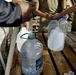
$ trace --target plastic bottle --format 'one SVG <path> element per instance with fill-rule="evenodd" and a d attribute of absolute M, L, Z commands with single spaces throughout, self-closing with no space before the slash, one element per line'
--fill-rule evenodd
<path fill-rule="evenodd" d="M 48 33 L 48 37 L 51 31 L 52 30 L 59 26 L 59 22 L 56 20 L 58 19 L 52 18 L 51 22 L 50 20 L 48 27 L 49 25 Z"/>
<path fill-rule="evenodd" d="M 17 36 L 17 41 L 16 39 L 17 47 L 20 53 L 21 47 L 23 44 L 27 39 L 28 37 L 30 32 L 25 28 L 27 27 L 22 27 Z M 25 39 L 21 39 L 20 36 L 22 35 L 24 35 L 24 37 L 25 38 L 27 38 Z M 24 34 L 26 34 L 25 36 Z"/>
<path fill-rule="evenodd" d="M 34 34 L 32 33 L 30 33 L 27 41 L 25 42 L 24 43 L 21 48 L 21 52 L 22 66 L 22 72 L 26 75 L 37 75 L 41 73 L 43 68 L 43 64 L 42 66 L 43 60 L 42 56 L 43 52 L 43 45 L 36 39 Z M 22 37 L 22 36 L 21 35 L 21 37 Z"/>
<path fill-rule="evenodd" d="M 68 73 L 64 73 L 64 75 L 68 75 Z"/>
<path fill-rule="evenodd" d="M 59 21 L 59 26 L 61 30 L 65 33 L 65 37 L 67 35 L 68 27 L 68 21 L 66 20 L 66 16 L 62 16 Z"/>
<path fill-rule="evenodd" d="M 68 74 L 69 75 L 75 75 L 73 71 L 69 71 Z"/>
<path fill-rule="evenodd" d="M 60 30 L 61 29 L 57 27 L 51 31 L 49 36 L 48 39 L 48 47 L 50 50 L 59 51 L 63 50 L 64 46 L 64 42 L 65 38 L 63 37 L 65 37 L 64 33 Z"/>

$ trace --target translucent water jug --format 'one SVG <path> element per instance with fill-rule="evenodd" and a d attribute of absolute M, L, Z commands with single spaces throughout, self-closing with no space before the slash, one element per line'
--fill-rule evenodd
<path fill-rule="evenodd" d="M 51 31 L 52 30 L 59 26 L 59 21 L 58 23 L 57 19 L 53 18 L 52 19 L 49 23 L 48 26 L 49 26 L 48 33 L 48 37 Z"/>
<path fill-rule="evenodd" d="M 41 73 L 43 68 L 43 63 L 42 65 L 43 61 L 43 56 L 42 58 L 43 50 L 43 46 L 40 42 L 40 41 L 36 39 L 34 34 L 32 33 L 30 33 L 28 39 L 27 41 L 26 39 L 26 43 L 25 41 L 21 48 L 21 52 L 20 55 L 21 53 L 22 65 L 22 72 L 26 75 L 37 75 Z M 22 36 L 21 36 L 22 38 L 24 37 Z"/>
<path fill-rule="evenodd" d="M 68 24 L 69 26 L 67 19 L 66 21 L 66 16 L 62 16 L 59 21 L 59 26 L 61 30 L 65 33 L 65 37 L 67 35 L 68 29 Z"/>
<path fill-rule="evenodd" d="M 74 75 L 76 74 L 72 71 L 67 72 L 69 73 L 64 73 L 64 75 Z"/>
<path fill-rule="evenodd" d="M 65 38 L 64 33 L 60 30 L 61 29 L 57 27 L 51 31 L 49 36 L 48 39 L 48 47 L 50 50 L 59 51 L 63 50 L 64 46 L 64 42 Z"/>
<path fill-rule="evenodd" d="M 74 75 L 76 74 L 72 71 L 70 71 L 69 70 L 68 75 Z"/>
<path fill-rule="evenodd" d="M 27 39 L 29 35 L 30 32 L 25 28 L 27 27 L 22 27 L 17 36 L 17 41 L 16 39 L 17 47 L 20 53 L 21 47 L 23 44 Z M 25 39 L 23 39 L 19 36 L 24 35 L 24 37 L 25 38 L 27 38 Z M 25 35 L 23 34 L 27 34 Z"/>

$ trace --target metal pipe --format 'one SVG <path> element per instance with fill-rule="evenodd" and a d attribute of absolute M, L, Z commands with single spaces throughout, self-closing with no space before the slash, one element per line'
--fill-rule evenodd
<path fill-rule="evenodd" d="M 11 42 L 9 52 L 7 63 L 5 73 L 5 75 L 10 75 L 10 71 L 12 63 L 12 62 L 14 51 L 16 41 L 17 35 L 19 28 L 20 27 L 15 27 L 13 31 Z"/>

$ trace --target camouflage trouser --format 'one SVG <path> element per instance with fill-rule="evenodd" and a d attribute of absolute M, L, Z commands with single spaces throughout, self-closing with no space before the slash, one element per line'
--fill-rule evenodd
<path fill-rule="evenodd" d="M 72 26 L 72 31 L 76 31 L 76 12 L 73 17 Z"/>

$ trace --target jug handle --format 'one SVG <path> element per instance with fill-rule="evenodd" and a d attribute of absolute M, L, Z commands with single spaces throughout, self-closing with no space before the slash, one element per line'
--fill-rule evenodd
<path fill-rule="evenodd" d="M 29 34 L 30 33 L 25 33 L 21 35 L 20 38 L 25 39 L 29 39 L 22 36 Z"/>

